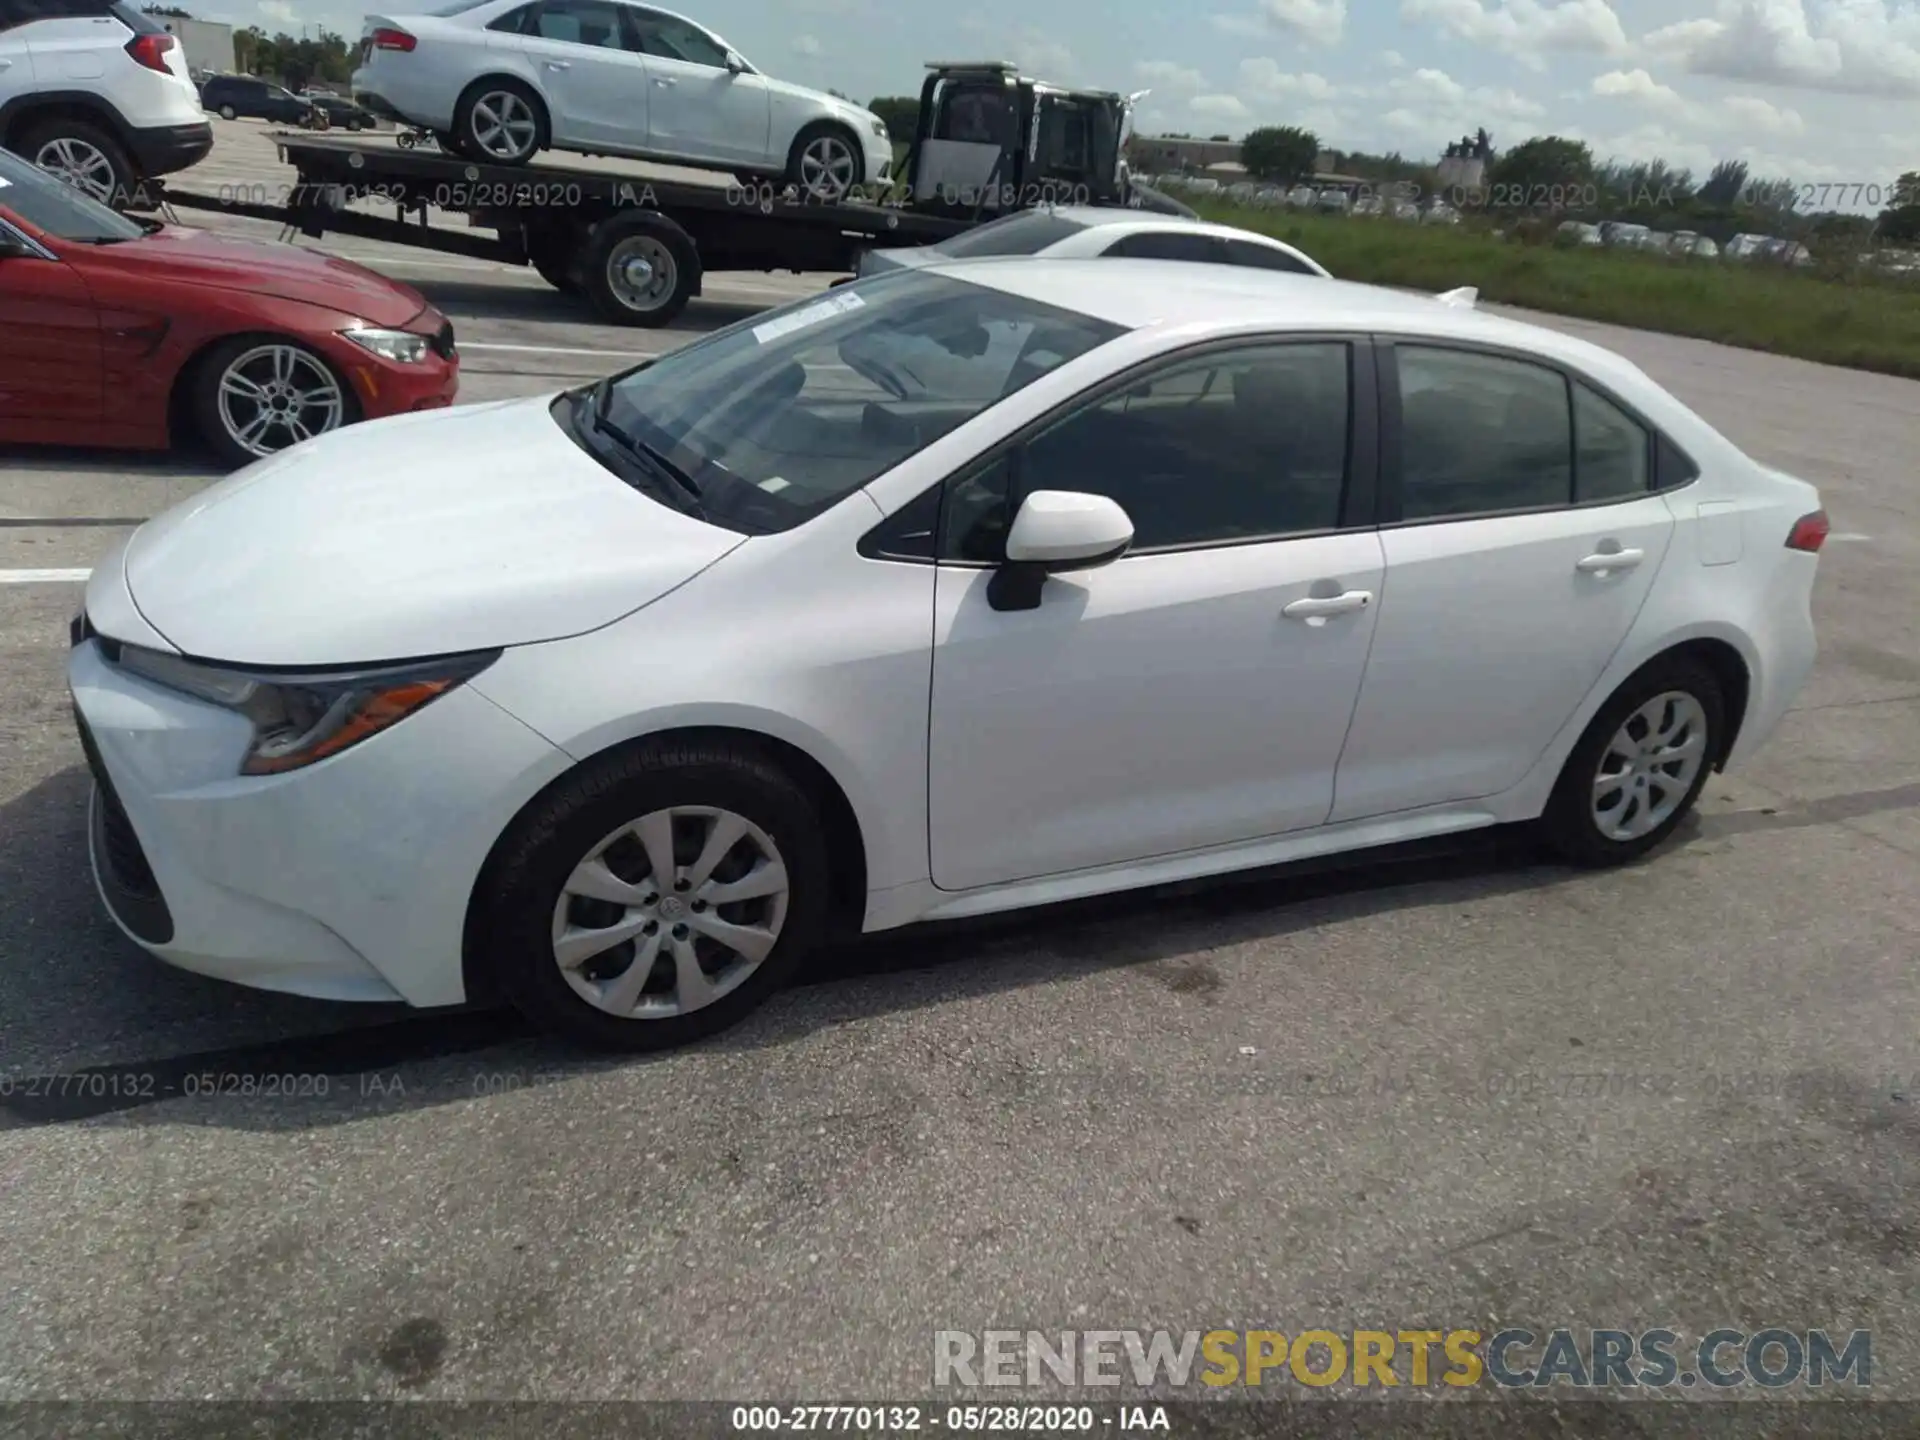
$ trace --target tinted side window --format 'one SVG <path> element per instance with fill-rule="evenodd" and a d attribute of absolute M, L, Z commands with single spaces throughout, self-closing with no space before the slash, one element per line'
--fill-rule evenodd
<path fill-rule="evenodd" d="M 1397 346 L 1401 401 L 1401 501 L 1403 518 L 1412 521 L 1569 504 L 1572 497 L 1572 423 L 1567 381 L 1556 371 L 1530 363 L 1476 353 L 1416 346 Z"/>
<path fill-rule="evenodd" d="M 537 3 L 519 7 L 504 14 L 489 24 L 488 28 L 493 31 L 520 34 L 534 34 L 534 21 L 540 7 Z"/>
<path fill-rule="evenodd" d="M 1650 437 L 1645 429 L 1608 400 L 1586 386 L 1574 384 L 1574 421 L 1576 444 L 1575 500 L 1585 502 L 1632 498 L 1649 492 Z"/>
<path fill-rule="evenodd" d="M 1287 251 L 1245 240 L 1230 239 L 1225 242 L 1231 263 L 1247 267 L 1310 275 L 1317 273 Z"/>
<path fill-rule="evenodd" d="M 1103 252 L 1105 256 L 1115 258 L 1141 258 L 1210 263 L 1226 263 L 1227 256 L 1223 243 L 1216 237 L 1175 232 L 1141 232 L 1122 237 Z"/>
<path fill-rule="evenodd" d="M 698 28 L 685 21 L 651 11 L 631 9 L 627 12 L 636 32 L 644 54 L 716 68 L 725 68 L 726 50 Z"/>
<path fill-rule="evenodd" d="M 1347 471 L 1350 430 L 1350 349 L 1345 343 L 1300 343 L 1237 348 L 1177 362 L 1056 424 L 1026 444 L 1015 457 L 1013 479 L 1019 493 L 1048 489 L 1105 494 L 1126 509 L 1135 527 L 1136 550 L 1253 540 L 1336 528 Z M 949 499 L 958 558 L 995 559 L 1006 527 L 1005 478 L 992 472 Z"/>
<path fill-rule="evenodd" d="M 540 10 L 534 22 L 533 34 L 550 40 L 599 48 L 624 48 L 620 8 L 603 0 L 550 0 Z"/>

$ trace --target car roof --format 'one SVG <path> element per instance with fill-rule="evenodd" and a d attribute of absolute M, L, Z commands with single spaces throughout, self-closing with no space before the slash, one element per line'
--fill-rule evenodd
<path fill-rule="evenodd" d="M 1459 340 L 1515 349 L 1568 363 L 1600 379 L 1616 379 L 1636 387 L 1651 383 L 1639 368 L 1613 352 L 1554 330 L 1440 301 L 1437 297 L 1303 274 L 1192 262 L 1143 259 L 1059 259 L 1001 257 L 943 262 L 931 269 L 953 278 L 1094 317 L 1128 329 L 1199 326 L 1230 333 L 1256 327 L 1307 332 L 1376 332 Z"/>

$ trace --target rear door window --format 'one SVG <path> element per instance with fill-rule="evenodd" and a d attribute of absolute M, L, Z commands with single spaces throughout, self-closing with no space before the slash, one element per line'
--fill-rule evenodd
<path fill-rule="evenodd" d="M 1139 232 L 1122 237 L 1103 252 L 1107 257 L 1156 259 L 1218 264 L 1228 262 L 1228 253 L 1223 242 L 1215 236 L 1171 231 L 1157 232 Z"/>

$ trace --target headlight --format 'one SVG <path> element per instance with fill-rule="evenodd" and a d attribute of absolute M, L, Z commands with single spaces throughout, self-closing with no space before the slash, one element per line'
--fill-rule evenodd
<path fill-rule="evenodd" d="M 431 350 L 428 338 L 411 332 L 373 328 L 354 328 L 343 332 L 345 336 L 372 353 L 390 361 L 403 364 L 411 364 L 423 362 Z"/>
<path fill-rule="evenodd" d="M 888 138 L 889 132 L 886 123 L 875 117 L 871 122 L 872 133 L 877 137 L 884 140 Z"/>
<path fill-rule="evenodd" d="M 386 729 L 485 669 L 500 653 L 493 651 L 404 665 L 296 675 L 215 666 L 133 646 L 120 646 L 118 665 L 156 683 L 245 715 L 253 723 L 254 735 L 240 773 L 257 776 L 295 770 L 332 756 Z"/>

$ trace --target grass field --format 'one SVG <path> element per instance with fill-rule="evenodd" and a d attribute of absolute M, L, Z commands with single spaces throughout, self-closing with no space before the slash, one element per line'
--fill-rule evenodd
<path fill-rule="evenodd" d="M 1207 218 L 1272 235 L 1302 248 L 1341 279 L 1434 291 L 1474 285 L 1486 301 L 1681 335 L 1847 367 L 1920 379 L 1920 284 L 1858 280 L 1710 260 L 1672 260 L 1653 255 L 1511 243 L 1465 227 L 1419 227 L 1385 220 L 1264 211 L 1200 199 L 1195 205 Z"/>

